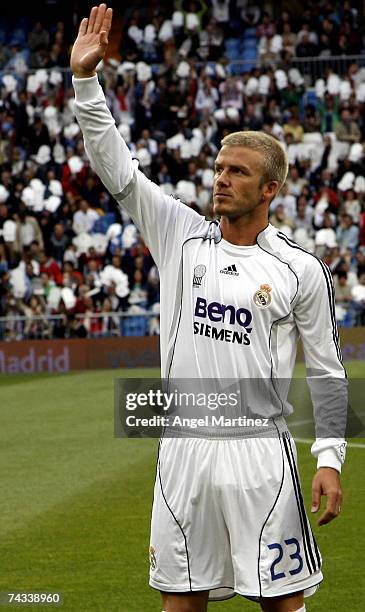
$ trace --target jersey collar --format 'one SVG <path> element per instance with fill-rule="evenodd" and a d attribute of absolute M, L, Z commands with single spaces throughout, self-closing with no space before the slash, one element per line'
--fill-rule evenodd
<path fill-rule="evenodd" d="M 271 233 L 275 231 L 276 229 L 271 223 L 267 223 L 269 224 L 264 229 L 259 232 L 256 238 L 256 244 L 260 245 L 260 242 L 263 241 L 267 240 L 267 239 Z M 220 227 L 220 225 L 216 224 L 218 225 L 214 225 L 211 229 L 214 233 L 215 234 L 214 238 L 216 243 L 220 242 L 223 238 L 222 233 Z"/>

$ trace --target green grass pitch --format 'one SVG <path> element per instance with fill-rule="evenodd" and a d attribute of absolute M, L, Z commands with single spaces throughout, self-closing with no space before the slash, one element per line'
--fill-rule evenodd
<path fill-rule="evenodd" d="M 57 375 L 1 376 L 0 444 L 1 462 L 0 591 L 62 592 L 64 597 L 63 610 L 86 612 L 161 612 L 159 594 L 148 586 L 148 554 L 149 524 L 155 468 L 157 440 L 118 439 L 113 437 L 114 395 L 114 378 L 158 376 L 157 370 L 108 370 Z M 365 441 L 358 439 L 354 447 L 350 446 L 343 474 L 344 502 L 341 517 L 329 525 L 319 528 L 311 521 L 324 558 L 325 579 L 315 597 L 307 601 L 308 612 L 343 611 L 360 612 L 364 610 L 364 535 L 365 529 L 364 494 L 365 446 L 359 447 Z M 310 507 L 310 485 L 315 466 L 308 444 L 298 443 L 299 461 L 306 507 Z M 229 601 L 209 605 L 214 612 L 258 611 L 259 607 L 238 596 Z M 364 362 L 346 364 L 351 377 L 364 375 Z M 30 606 L 26 610 L 40 610 L 41 606 Z M 10 610 L 15 606 L 1 606 Z"/>

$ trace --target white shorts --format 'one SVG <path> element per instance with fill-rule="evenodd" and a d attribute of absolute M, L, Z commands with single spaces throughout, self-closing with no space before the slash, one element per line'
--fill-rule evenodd
<path fill-rule="evenodd" d="M 150 586 L 165 592 L 185 592 L 209 590 L 211 600 L 227 599 L 237 594 L 252 598 L 273 597 L 304 590 L 306 595 L 312 594 L 323 578 L 321 571 L 321 558 L 304 507 L 296 464 L 296 449 L 289 433 L 285 432 L 276 437 L 233 439 L 173 438 L 161 440 L 158 459 L 152 516 L 150 548 Z"/>

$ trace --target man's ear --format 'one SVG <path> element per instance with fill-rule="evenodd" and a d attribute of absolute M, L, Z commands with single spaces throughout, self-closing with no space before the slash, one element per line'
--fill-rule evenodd
<path fill-rule="evenodd" d="M 274 180 L 267 183 L 264 188 L 264 194 L 265 198 L 269 198 L 271 202 L 271 200 L 278 194 L 279 188 L 279 182 Z"/>

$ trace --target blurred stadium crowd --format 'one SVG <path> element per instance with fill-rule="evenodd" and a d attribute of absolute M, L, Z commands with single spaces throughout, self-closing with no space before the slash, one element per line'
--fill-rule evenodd
<path fill-rule="evenodd" d="M 270 208 L 270 223 L 327 263 L 335 279 L 337 323 L 343 326 L 365 325 L 365 5 L 361 2 L 309 2 L 299 10 L 272 12 L 245 0 L 199 0 L 186 2 L 137 2 L 128 10 L 121 9 L 118 52 L 99 65 L 98 73 L 117 126 L 144 174 L 209 219 L 213 217 L 211 202 L 214 160 L 224 134 L 241 129 L 263 130 L 281 141 L 289 154 L 290 168 L 287 183 Z M 121 213 L 89 165 L 73 110 L 73 91 L 68 63 L 76 26 L 60 19 L 50 24 L 25 17 L 6 23 L 0 19 L 0 339 L 9 341 L 27 338 L 82 337 L 159 334 L 159 277 L 154 261 L 131 219 Z"/>

